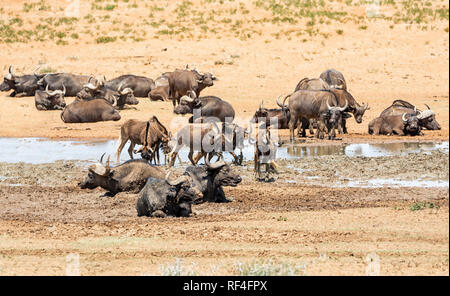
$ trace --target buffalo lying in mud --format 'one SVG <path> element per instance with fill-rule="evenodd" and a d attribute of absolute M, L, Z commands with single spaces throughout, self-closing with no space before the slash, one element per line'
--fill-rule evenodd
<path fill-rule="evenodd" d="M 35 94 L 35 105 L 37 109 L 42 111 L 47 110 L 63 110 L 66 104 L 64 97 L 66 90 L 63 84 L 63 90 L 48 91 L 48 86 L 45 91 L 41 90 L 37 90 Z"/>
<path fill-rule="evenodd" d="M 8 91 L 13 90 L 9 97 L 22 96 L 34 96 L 36 91 L 39 89 L 38 81 L 43 78 L 45 74 L 38 74 L 36 69 L 32 75 L 27 75 L 19 76 L 15 75 L 13 71 L 12 66 L 10 66 L 8 72 L 4 77 L 4 81 L 0 86 L 0 91 Z"/>
<path fill-rule="evenodd" d="M 426 110 L 422 111 L 418 109 L 413 105 L 403 100 L 395 100 L 390 107 L 386 108 L 379 116 L 392 115 L 402 115 L 403 113 L 407 113 L 412 115 L 416 115 L 419 120 L 421 127 L 425 128 L 429 130 L 440 130 L 441 128 L 440 124 L 436 121 L 435 114 L 427 104 L 424 105 L 428 108 Z"/>
<path fill-rule="evenodd" d="M 202 73 L 194 69 L 189 71 L 186 66 L 185 70 L 176 69 L 175 71 L 166 73 L 169 83 L 169 97 L 173 102 L 174 107 L 180 103 L 180 98 L 186 95 L 190 92 L 195 93 L 195 96 L 198 97 L 203 89 L 207 87 L 213 86 L 214 82 L 213 81 L 218 79 L 211 73 Z"/>
<path fill-rule="evenodd" d="M 194 185 L 198 190 L 202 192 L 204 202 L 230 202 L 226 197 L 222 187 L 227 186 L 236 187 L 242 180 L 242 178 L 232 170 L 231 166 L 222 160 L 212 164 L 209 162 L 208 158 L 205 158 L 205 166 L 189 166 L 186 170 L 185 175 L 191 177 Z"/>
<path fill-rule="evenodd" d="M 194 114 L 200 117 L 213 117 L 218 119 L 220 121 L 225 123 L 226 119 L 230 122 L 234 120 L 235 112 L 231 104 L 215 96 L 196 97 L 195 93 L 191 92 L 190 96 L 186 95 L 181 98 L 179 105 L 174 108 L 174 114 L 190 114 L 194 113 L 194 110 L 199 110 L 199 114 Z M 194 119 L 192 116 L 189 120 L 190 123 L 192 123 Z"/>
<path fill-rule="evenodd" d="M 395 135 L 404 136 L 409 135 L 413 136 L 421 134 L 421 127 L 419 122 L 419 118 L 415 115 L 412 115 L 408 113 L 404 113 L 401 115 L 386 115 L 378 117 L 371 121 L 368 126 L 368 133 L 375 135 Z"/>
<path fill-rule="evenodd" d="M 182 176 L 176 180 L 170 181 L 169 178 L 170 172 L 166 175 L 165 180 L 152 178 L 149 178 L 143 188 L 139 193 L 136 208 L 138 216 L 158 217 L 162 218 L 167 216 L 184 217 L 189 217 L 192 212 L 191 208 L 191 204 L 201 202 L 202 194 L 197 188 L 193 186 L 192 182 L 188 176 Z"/>
<path fill-rule="evenodd" d="M 105 83 L 105 87 L 114 90 L 118 91 L 129 88 L 133 92 L 134 96 L 139 97 L 148 97 L 151 90 L 155 88 L 155 82 L 150 78 L 145 77 L 141 76 L 131 75 L 123 75 L 108 81 Z"/>
<path fill-rule="evenodd" d="M 97 99 L 86 101 L 77 99 L 71 103 L 72 104 L 67 105 L 61 113 L 61 118 L 63 122 L 68 123 L 84 123 L 88 122 L 111 121 L 118 121 L 121 117 L 118 111 L 111 105 L 103 99 Z"/>
<path fill-rule="evenodd" d="M 130 160 L 122 164 L 115 167 L 110 167 L 109 155 L 105 165 L 102 163 L 103 155 L 99 162 L 93 165 L 88 168 L 88 173 L 84 180 L 78 184 L 83 189 L 93 189 L 97 187 L 100 187 L 108 191 L 104 196 L 113 196 L 118 193 L 124 191 L 139 192 L 145 185 L 148 178 L 164 178 L 164 173 L 160 168 L 152 166 L 144 160 Z"/>

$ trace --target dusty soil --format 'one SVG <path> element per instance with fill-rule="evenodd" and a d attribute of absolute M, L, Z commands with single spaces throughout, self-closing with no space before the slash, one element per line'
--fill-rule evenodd
<path fill-rule="evenodd" d="M 0 163 L 0 275 L 65 275 L 68 254 L 79 253 L 81 275 L 122 275 L 161 274 L 161 265 L 174 264 L 177 257 L 199 274 L 236 274 L 235 263 L 262 260 L 286 262 L 300 267 L 297 274 L 318 275 L 365 275 L 369 254 L 375 253 L 380 257 L 381 275 L 449 275 L 449 234 L 448 187 L 431 188 L 421 187 L 345 188 L 329 186 L 344 178 L 401 178 L 413 181 L 416 175 L 429 180 L 448 180 L 448 154 L 434 153 L 430 155 L 416 154 L 403 157 L 361 158 L 317 157 L 296 162 L 281 162 L 281 172 L 272 183 L 255 183 L 251 169 L 237 168 L 244 176 L 243 184 L 225 191 L 234 201 L 224 204 L 203 204 L 195 207 L 196 215 L 187 219 L 174 218 L 160 219 L 137 218 L 135 208 L 136 194 L 120 193 L 114 198 L 99 198 L 103 190 L 82 191 L 75 185 L 84 172 L 76 161 L 39 165 Z M 181 3 L 176 1 L 134 1 L 138 6 L 120 2 L 112 12 L 94 5 L 105 7 L 108 1 L 82 1 L 81 14 L 78 21 L 63 20 L 62 24 L 55 24 L 68 1 L 59 0 L 40 8 L 36 1 L 5 0 L 0 7 L 0 68 L 5 74 L 12 63 L 17 74 L 30 73 L 41 63 L 41 69 L 84 74 L 105 75 L 108 79 L 129 73 L 155 78 L 161 73 L 190 64 L 202 71 L 213 72 L 219 79 L 214 86 L 204 90 L 202 94 L 218 96 L 234 105 L 237 115 L 236 121 L 246 123 L 262 100 L 267 107 L 274 107 L 276 96 L 289 94 L 303 77 L 317 77 L 324 69 L 335 68 L 345 75 L 349 90 L 359 103 L 370 103 L 363 122 L 358 125 L 352 118 L 348 122 L 349 134 L 338 141 L 307 139 L 305 144 L 338 145 L 342 143 L 409 141 L 449 141 L 449 68 L 448 2 L 433 1 L 432 9 L 444 8 L 444 18 L 398 21 L 389 17 L 413 11 L 394 5 L 381 6 L 381 11 L 386 17 L 366 18 L 366 7 L 344 1 L 327 2 L 327 9 L 349 13 L 344 20 L 316 17 L 315 24 L 319 31 L 310 35 L 303 31 L 310 19 L 305 17 L 296 23 L 274 21 L 271 10 L 253 6 L 255 1 L 227 2 L 194 0 L 186 17 L 183 10 L 172 13 Z M 118 138 L 121 123 L 130 118 L 145 120 L 155 114 L 172 132 L 178 129 L 170 102 L 153 102 L 141 97 L 137 108 L 120 111 L 121 121 L 86 124 L 63 124 L 59 111 L 37 111 L 32 97 L 12 98 L 0 92 L 0 137 L 38 137 L 84 139 Z M 396 99 L 404 99 L 424 109 L 427 103 L 435 112 L 442 131 L 425 131 L 423 136 L 408 138 L 380 136 L 375 138 L 367 134 L 367 124 Z M 47 23 L 53 23 L 45 32 L 62 32 L 68 37 L 46 37 L 41 41 L 16 42 L 29 33 L 6 35 L 10 29 L 25 30 Z M 205 29 L 201 23 L 192 25 L 191 19 L 202 13 L 209 17 Z M 187 33 L 166 35 L 162 29 L 189 27 Z M 306 176 L 319 176 L 327 187 L 308 183 Z M 96 38 L 117 35 L 115 42 L 97 43 Z M 410 207 L 419 201 L 426 205 L 425 209 L 413 211 Z M 313 169 L 301 173 L 294 169 Z"/>
<path fill-rule="evenodd" d="M 38 165 L 1 163 L 0 202 L 0 229 L 2 236 L 0 247 L 2 274 L 65 274 L 65 255 L 75 253 L 80 255 L 81 274 L 162 274 L 165 265 L 172 266 L 181 257 L 184 268 L 194 270 L 196 274 L 236 274 L 236 264 L 271 260 L 277 264 L 287 263 L 297 267 L 297 274 L 320 275 L 330 274 L 363 275 L 367 266 L 366 257 L 373 253 L 380 257 L 381 274 L 391 275 L 410 274 L 448 274 L 448 187 L 427 188 L 413 187 L 353 188 L 335 187 L 336 171 L 342 178 L 362 177 L 359 179 L 394 178 L 408 179 L 418 175 L 430 180 L 448 180 L 448 154 L 437 151 L 430 154 L 410 154 L 402 156 L 367 158 L 339 156 L 304 157 L 301 162 L 282 160 L 274 182 L 256 182 L 251 166 L 233 167 L 243 178 L 243 182 L 235 188 L 224 188 L 232 202 L 221 204 L 208 203 L 194 206 L 194 215 L 189 218 L 137 218 L 135 208 L 136 194 L 120 193 L 113 198 L 102 198 L 103 189 L 81 190 L 76 185 L 86 172 L 84 164 L 67 161 Z M 327 181 L 319 185 L 308 184 L 307 176 L 318 176 Z M 413 211 L 412 206 L 422 203 L 426 206 L 422 209 Z M 307 172 L 300 174 L 293 167 L 300 169 L 308 168 Z M 183 167 L 174 169 L 180 174 Z M 140 264 L 129 264 L 139 259 Z"/>

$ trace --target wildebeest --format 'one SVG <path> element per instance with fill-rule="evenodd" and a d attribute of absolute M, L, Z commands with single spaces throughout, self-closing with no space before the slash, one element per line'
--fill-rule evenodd
<path fill-rule="evenodd" d="M 88 122 L 109 121 L 111 120 L 114 121 L 120 120 L 121 117 L 118 111 L 104 99 L 97 99 L 86 101 L 77 99 L 65 107 L 61 114 L 61 118 L 63 122 L 68 123 L 84 123 Z"/>
<path fill-rule="evenodd" d="M 125 122 L 121 127 L 121 134 L 119 140 L 120 144 L 117 150 L 117 161 L 119 161 L 121 151 L 126 142 L 129 140 L 131 141 L 128 151 L 131 158 L 132 158 L 133 149 L 136 144 L 143 145 L 136 153 L 141 153 L 142 158 L 152 161 L 160 163 L 159 152 L 160 146 L 165 145 L 170 140 L 171 134 L 167 130 L 164 125 L 162 125 L 156 116 L 152 116 L 148 121 L 140 121 L 132 119 Z"/>
<path fill-rule="evenodd" d="M 176 180 L 170 181 L 169 176 L 170 172 L 168 172 L 164 180 L 152 178 L 149 178 L 143 188 L 139 193 L 136 208 L 138 216 L 160 217 L 162 218 L 168 216 L 185 217 L 189 217 L 192 212 L 191 207 L 191 203 L 199 203 L 202 198 L 202 193 L 196 187 L 192 186 L 192 182 L 188 176 L 182 176 Z"/>
<path fill-rule="evenodd" d="M 278 146 L 277 140 L 274 140 L 270 132 L 273 127 L 261 125 L 257 129 L 255 138 L 249 136 L 249 142 L 254 144 L 254 167 L 255 175 L 258 174 L 258 181 L 262 180 L 261 175 L 261 165 L 264 164 L 265 166 L 265 171 L 266 175 L 264 180 L 269 181 L 270 172 L 277 172 L 277 165 L 275 161 L 276 160 L 277 144 Z"/>
<path fill-rule="evenodd" d="M 113 106 L 119 109 L 123 109 L 125 104 L 132 105 L 136 105 L 140 102 L 135 98 L 132 88 L 124 88 L 123 84 L 119 85 L 117 90 L 112 89 L 104 85 L 104 82 L 96 80 L 95 84 L 91 83 L 89 78 L 89 83 L 85 84 L 82 89 L 77 95 L 77 97 L 83 100 L 101 99 L 105 100 Z"/>
<path fill-rule="evenodd" d="M 134 96 L 139 97 L 148 97 L 151 90 L 155 88 L 155 83 L 153 79 L 142 76 L 138 76 L 129 74 L 127 75 L 122 75 L 118 77 L 108 81 L 105 83 L 105 87 L 110 89 L 115 90 L 120 92 L 120 89 L 124 90 L 125 89 L 132 89 Z"/>
<path fill-rule="evenodd" d="M 66 90 L 63 84 L 63 90 L 49 91 L 48 87 L 44 90 L 37 90 L 35 94 L 35 105 L 38 110 L 62 110 L 66 105 L 66 101 L 65 103 L 64 97 Z"/>
<path fill-rule="evenodd" d="M 202 192 L 203 196 L 203 201 L 208 202 L 230 202 L 226 197 L 222 187 L 227 186 L 236 187 L 242 180 L 242 178 L 232 170 L 231 166 L 222 160 L 212 164 L 209 162 L 208 158 L 205 158 L 205 166 L 189 166 L 186 170 L 185 175 L 189 176 L 192 178 L 194 186 Z"/>
<path fill-rule="evenodd" d="M 168 73 L 169 89 L 169 97 L 173 102 L 174 108 L 176 105 L 176 103 L 180 103 L 180 98 L 184 96 L 193 91 L 198 98 L 200 93 L 204 88 L 208 87 L 213 86 L 214 82 L 213 81 L 218 79 L 211 73 L 202 73 L 196 70 L 187 70 L 189 69 L 181 70 L 177 69 L 178 70 Z"/>
<path fill-rule="evenodd" d="M 195 93 L 190 92 L 191 97 L 187 95 L 183 96 L 180 100 L 180 104 L 174 108 L 174 114 L 192 114 L 194 110 L 198 110 L 200 112 L 195 113 L 196 116 L 201 117 L 209 118 L 213 117 L 217 119 L 222 122 L 228 121 L 229 122 L 233 121 L 235 116 L 235 112 L 231 104 L 215 96 L 196 97 Z M 192 116 L 189 120 L 190 123 L 192 123 L 194 118 Z"/>
<path fill-rule="evenodd" d="M 169 167 L 174 165 L 176 157 L 181 149 L 186 146 L 190 149 L 188 157 L 192 164 L 197 165 L 193 157 L 194 151 L 198 151 L 202 153 L 213 153 L 218 150 L 215 145 L 219 144 L 215 141 L 220 137 L 221 139 L 221 134 L 220 130 L 215 122 L 210 122 L 208 123 L 195 123 L 186 125 L 179 130 L 171 141 L 172 150 L 169 155 L 170 156 Z"/>
<path fill-rule="evenodd" d="M 38 74 L 36 69 L 32 75 L 27 75 L 19 76 L 15 75 L 13 71 L 12 66 L 10 66 L 8 72 L 4 77 L 4 81 L 0 86 L 0 91 L 8 91 L 13 90 L 9 97 L 22 96 L 34 96 L 36 91 L 39 89 L 38 81 L 46 74 Z"/>
<path fill-rule="evenodd" d="M 345 79 L 342 73 L 334 69 L 328 69 L 320 74 L 320 78 L 327 83 L 327 85 L 331 88 L 347 90 L 347 87 Z"/>
<path fill-rule="evenodd" d="M 441 128 L 440 124 L 436 121 L 435 114 L 427 104 L 424 105 L 428 108 L 426 110 L 422 111 L 418 109 L 413 105 L 403 100 L 395 100 L 390 107 L 386 108 L 379 116 L 390 115 L 401 115 L 405 113 L 416 115 L 419 120 L 421 127 L 425 128 L 429 130 L 440 130 Z"/>
<path fill-rule="evenodd" d="M 421 128 L 418 117 L 414 115 L 408 113 L 404 113 L 401 115 L 384 115 L 376 118 L 371 121 L 368 126 L 368 130 L 369 134 L 378 135 L 380 134 L 385 135 L 397 135 L 402 136 L 409 135 L 413 136 L 421 134 Z"/>
<path fill-rule="evenodd" d="M 150 91 L 148 95 L 150 100 L 155 101 L 159 100 L 163 101 L 167 101 L 169 98 L 169 90 L 170 92 L 169 80 L 168 75 L 171 73 L 170 72 L 164 73 L 154 81 L 155 85 L 155 87 Z"/>
<path fill-rule="evenodd" d="M 294 141 L 294 130 L 302 117 L 308 120 L 317 118 L 319 127 L 315 137 L 323 138 L 323 134 L 327 128 L 328 132 L 328 139 L 335 139 L 335 128 L 341 119 L 342 113 L 348 106 L 348 101 L 346 101 L 344 106 L 340 107 L 337 97 L 334 92 L 324 90 L 320 91 L 308 90 L 300 90 L 285 97 L 282 105 L 286 106 L 285 102 L 289 97 L 289 103 L 287 106 L 291 114 L 291 118 L 289 123 L 290 133 L 290 140 Z"/>
<path fill-rule="evenodd" d="M 213 152 L 208 153 L 206 152 L 198 152 L 196 156 L 194 156 L 194 163 L 198 163 L 199 160 L 203 157 L 208 157 L 209 161 L 215 155 L 219 155 L 219 158 L 223 157 L 223 152 L 227 152 L 231 154 L 234 158 L 233 162 L 237 165 L 241 165 L 243 160 L 243 152 L 245 135 L 247 134 L 247 130 L 244 128 L 234 123 L 222 123 L 222 127 L 221 142 L 222 143 L 221 147 L 215 147 Z M 234 152 L 237 149 L 241 150 L 239 156 Z"/>
<path fill-rule="evenodd" d="M 55 73 L 51 74 L 46 74 L 43 78 L 38 81 L 39 86 L 43 89 L 48 86 L 50 90 L 55 90 L 62 89 L 63 85 L 66 87 L 66 97 L 74 97 L 82 90 L 84 85 L 88 83 L 92 78 L 92 76 L 84 75 L 78 75 L 67 73 Z"/>
<path fill-rule="evenodd" d="M 162 169 L 150 165 L 144 160 L 130 160 L 115 167 L 110 167 L 109 156 L 108 157 L 105 165 L 102 164 L 103 154 L 99 162 L 89 167 L 87 176 L 78 185 L 83 189 L 93 189 L 97 187 L 100 187 L 108 191 L 105 195 L 111 196 L 124 191 L 139 192 L 144 187 L 147 180 L 149 177 L 163 179 L 164 177 L 164 173 Z"/>

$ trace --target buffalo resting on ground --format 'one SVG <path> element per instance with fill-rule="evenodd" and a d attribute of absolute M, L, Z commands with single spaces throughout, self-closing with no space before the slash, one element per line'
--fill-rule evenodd
<path fill-rule="evenodd" d="M 421 134 L 421 127 L 419 122 L 419 118 L 415 115 L 407 113 L 403 113 L 402 115 L 384 115 L 376 118 L 369 123 L 368 128 L 368 133 L 375 135 L 395 135 L 404 136 L 409 135 L 413 136 Z"/>
<path fill-rule="evenodd" d="M 103 157 L 102 155 L 99 162 L 93 165 L 88 168 L 88 174 L 83 181 L 78 184 L 82 189 L 93 189 L 97 187 L 101 187 L 107 191 L 106 196 L 113 196 L 118 193 L 124 191 L 139 192 L 145 185 L 148 178 L 164 178 L 164 173 L 160 168 L 152 166 L 144 160 L 130 160 L 122 164 L 115 167 L 110 167 L 109 155 L 105 165 L 102 163 Z"/>
<path fill-rule="evenodd" d="M 63 90 L 48 91 L 48 85 L 45 91 L 41 90 L 37 90 L 35 94 L 35 105 L 37 109 L 42 111 L 47 110 L 62 110 L 66 105 L 66 101 L 65 103 L 64 97 L 66 90 L 63 85 Z"/>
<path fill-rule="evenodd" d="M 10 66 L 7 74 L 5 75 L 3 83 L 0 86 L 0 91 L 8 91 L 13 90 L 9 97 L 22 96 L 34 96 L 37 89 L 39 89 L 38 81 L 43 78 L 45 74 L 38 74 L 36 69 L 33 75 L 27 75 L 19 76 L 15 75 L 13 71 L 12 66 Z"/>
<path fill-rule="evenodd" d="M 190 92 L 190 96 L 186 95 L 180 99 L 180 104 L 174 108 L 174 114 L 193 114 L 195 109 L 199 113 L 195 113 L 196 117 L 200 117 L 209 118 L 213 117 L 218 119 L 219 121 L 224 122 L 227 120 L 229 122 L 233 121 L 235 116 L 235 112 L 231 104 L 215 96 L 196 97 L 195 93 Z M 189 121 L 191 124 L 194 120 L 194 117 L 190 117 Z"/>
<path fill-rule="evenodd" d="M 426 110 L 422 111 L 418 109 L 413 105 L 403 100 L 395 100 L 390 107 L 386 108 L 379 116 L 392 115 L 401 115 L 405 113 L 413 115 L 416 115 L 419 120 L 421 127 L 425 128 L 429 130 L 440 130 L 441 128 L 440 124 L 436 121 L 435 114 L 427 104 L 424 105 L 428 108 Z"/>
<path fill-rule="evenodd" d="M 77 99 L 71 103 L 72 104 L 67 105 L 61 113 L 61 118 L 63 122 L 68 123 L 84 123 L 88 122 L 111 121 L 118 121 L 121 117 L 118 111 L 104 99 L 96 99 L 88 101 Z"/>

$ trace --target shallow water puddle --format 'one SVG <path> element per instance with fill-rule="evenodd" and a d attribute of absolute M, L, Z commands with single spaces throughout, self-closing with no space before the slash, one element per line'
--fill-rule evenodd
<path fill-rule="evenodd" d="M 50 163 L 61 160 L 97 161 L 102 154 L 111 155 L 111 160 L 115 160 L 115 153 L 118 146 L 118 140 L 92 140 L 88 141 L 72 140 L 51 140 L 40 138 L 0 138 L 0 146 L 2 153 L 0 153 L 0 162 L 15 163 L 23 162 L 35 164 Z M 287 144 L 277 149 L 277 158 L 282 159 L 296 159 L 304 157 L 332 155 L 345 155 L 351 157 L 376 157 L 400 155 L 411 153 L 430 153 L 435 150 L 440 150 L 448 153 L 449 149 L 449 141 L 438 143 L 419 143 L 403 142 L 372 144 L 363 143 L 361 144 L 302 146 L 301 144 Z M 254 149 L 253 145 L 248 145 L 246 140 L 245 148 L 243 150 L 244 160 L 248 161 L 253 159 Z M 179 154 L 185 165 L 188 161 L 188 148 L 183 148 Z M 127 151 L 129 144 L 126 144 L 121 154 L 121 161 L 129 160 L 129 156 Z M 225 160 L 231 162 L 232 158 L 229 153 L 225 153 Z M 164 156 L 161 151 L 160 155 L 162 163 L 164 160 Z M 135 158 L 141 158 L 137 154 Z"/>

